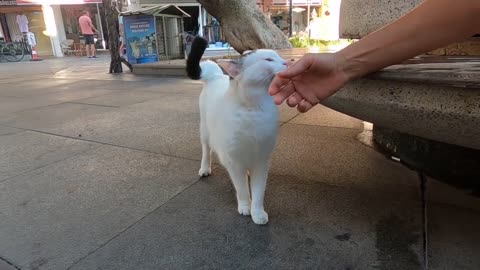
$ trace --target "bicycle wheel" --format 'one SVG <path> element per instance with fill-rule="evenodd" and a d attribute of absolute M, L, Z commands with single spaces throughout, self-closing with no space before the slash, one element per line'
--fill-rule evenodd
<path fill-rule="evenodd" d="M 24 57 L 24 50 L 22 45 L 18 43 L 14 42 L 10 43 L 8 43 L 4 44 L 2 50 L 2 54 L 7 61 L 12 62 L 16 62 L 21 61 Z"/>

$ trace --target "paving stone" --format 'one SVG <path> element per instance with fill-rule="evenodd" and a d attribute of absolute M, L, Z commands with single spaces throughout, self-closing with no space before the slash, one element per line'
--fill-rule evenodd
<path fill-rule="evenodd" d="M 0 270 L 17 270 L 14 266 L 0 259 Z"/>
<path fill-rule="evenodd" d="M 0 136 L 0 182 L 6 179 L 32 170 L 67 158 L 96 147 L 96 144 L 77 140 L 27 131 L 27 132 L 16 133 Z"/>
<path fill-rule="evenodd" d="M 420 235 L 421 225 L 419 203 L 406 200 L 397 201 L 381 199 L 368 192 L 361 192 L 348 188 L 340 188 L 301 179 L 272 175 L 267 189 L 266 208 L 270 216 L 270 223 L 264 227 L 253 224 L 250 217 L 241 216 L 236 212 L 235 193 L 224 171 L 218 171 L 211 176 L 196 183 L 125 232 L 76 265 L 71 269 L 258 269 L 320 269 L 364 269 L 420 269 Z"/>
<path fill-rule="evenodd" d="M 0 124 L 26 129 L 40 130 L 45 131 L 50 131 L 54 128 L 76 120 L 82 121 L 82 119 L 91 115 L 97 115 L 101 113 L 116 110 L 116 108 L 113 108 L 84 104 L 63 103 L 21 112 L 9 115 L 0 121 Z M 78 132 L 75 136 L 79 136 Z"/>
<path fill-rule="evenodd" d="M 198 163 L 144 152 L 109 146 L 103 146 L 74 157 L 8 180 L 0 184 L 0 249 L 0 254 L 22 269 L 64 269 L 104 244 L 152 211 L 198 180 Z"/>
<path fill-rule="evenodd" d="M 9 113 L 9 114 L 42 107 L 58 104 L 65 102 L 80 100 L 91 97 L 99 96 L 111 93 L 113 92 L 109 90 L 103 90 L 83 89 L 81 90 L 73 90 L 65 91 L 54 93 L 47 94 L 32 98 L 4 97 L 0 98 L 0 113 Z"/>
<path fill-rule="evenodd" d="M 91 104 L 95 105 L 112 106 L 116 106 L 118 107 L 131 105 L 161 98 L 166 95 L 162 93 L 147 92 L 147 91 L 132 90 L 134 91 L 125 91 L 117 92 L 110 94 L 96 97 L 84 99 L 77 101 L 74 103 Z"/>
<path fill-rule="evenodd" d="M 16 81 L 9 83 L 3 83 L 0 92 L 0 96 L 5 97 L 5 96 L 14 97 L 21 97 L 34 96 L 46 94 L 68 90 L 64 86 L 74 81 L 71 80 L 54 80 L 49 78 L 47 79 L 42 79 L 26 80 Z"/>
<path fill-rule="evenodd" d="M 430 269 L 435 270 L 445 270 L 458 269 L 473 270 L 480 269 L 480 257 L 477 255 L 480 254 L 480 213 L 472 210 L 443 204 L 430 203 L 428 207 L 428 217 L 429 235 L 428 233 L 429 259 Z"/>
<path fill-rule="evenodd" d="M 416 172 L 407 169 L 402 165 L 389 159 L 357 140 L 357 136 L 361 131 L 353 129 L 344 129 L 316 126 L 292 124 L 288 123 L 281 126 L 279 139 L 272 160 L 272 169 L 277 174 L 315 181 L 343 187 L 366 189 L 393 199 L 398 199 L 406 197 L 416 201 L 419 197 L 419 180 Z"/>
<path fill-rule="evenodd" d="M 163 93 L 188 95 L 197 96 L 200 94 L 203 87 L 203 84 L 195 81 L 178 79 L 178 80 L 167 79 L 158 80 L 148 85 L 144 85 L 139 89 L 145 91 L 150 91 Z"/>
<path fill-rule="evenodd" d="M 427 185 L 426 192 L 427 200 L 432 203 L 443 204 L 471 210 L 480 214 L 480 199 L 479 195 L 472 195 L 469 190 L 460 189 L 436 180 L 432 178 L 427 178 Z"/>
<path fill-rule="evenodd" d="M 10 135 L 16 133 L 22 132 L 22 130 L 9 127 L 1 126 L 0 127 L 0 136 L 6 135 Z"/>
<path fill-rule="evenodd" d="M 284 103 L 278 107 L 279 111 L 279 120 L 282 122 L 287 122 L 293 119 L 299 115 L 300 114 L 297 110 L 296 108 L 291 108 L 285 103 Z"/>
<path fill-rule="evenodd" d="M 328 108 L 322 105 L 317 105 L 306 113 L 300 114 L 291 120 L 290 123 L 297 124 L 316 125 L 321 126 L 346 128 L 361 129 L 363 128 L 363 122 L 360 120 L 338 112 L 334 110 Z"/>

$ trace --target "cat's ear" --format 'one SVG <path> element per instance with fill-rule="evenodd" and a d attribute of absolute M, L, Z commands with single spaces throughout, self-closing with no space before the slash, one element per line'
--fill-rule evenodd
<path fill-rule="evenodd" d="M 217 63 L 230 77 L 235 78 L 239 74 L 241 69 L 241 65 L 239 61 L 227 59 L 221 59 L 217 60 Z"/>

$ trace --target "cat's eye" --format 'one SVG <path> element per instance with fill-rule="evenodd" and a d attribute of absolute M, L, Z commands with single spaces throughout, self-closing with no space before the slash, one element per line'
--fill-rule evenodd
<path fill-rule="evenodd" d="M 270 62 L 275 61 L 271 58 L 266 58 L 265 60 Z"/>

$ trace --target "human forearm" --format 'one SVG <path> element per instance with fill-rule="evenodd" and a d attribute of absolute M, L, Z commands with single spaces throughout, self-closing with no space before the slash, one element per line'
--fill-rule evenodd
<path fill-rule="evenodd" d="M 97 33 L 98 31 L 91 21 L 90 20 L 89 25 L 92 30 L 92 31 Z"/>
<path fill-rule="evenodd" d="M 474 0 L 458 0 L 453 3 L 449 0 L 426 0 L 416 8 L 396 21 L 372 33 L 337 53 L 339 65 L 346 74 L 349 79 L 357 78 L 385 67 L 437 48 L 465 39 L 480 32 L 480 1 Z"/>

